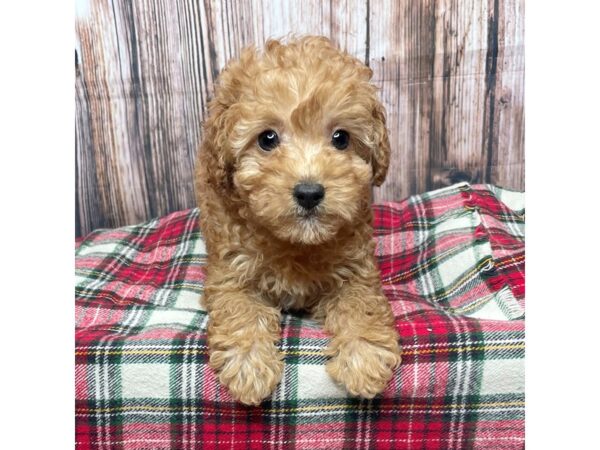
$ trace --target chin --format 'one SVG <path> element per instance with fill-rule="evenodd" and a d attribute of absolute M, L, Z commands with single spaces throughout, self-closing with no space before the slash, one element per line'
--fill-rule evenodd
<path fill-rule="evenodd" d="M 280 227 L 272 231 L 276 237 L 295 246 L 315 246 L 324 244 L 336 238 L 339 227 L 334 224 L 326 222 L 316 216 L 301 216 L 296 218 L 288 227 Z"/>

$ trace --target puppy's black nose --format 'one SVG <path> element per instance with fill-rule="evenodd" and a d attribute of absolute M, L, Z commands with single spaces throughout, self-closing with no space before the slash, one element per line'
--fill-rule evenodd
<path fill-rule="evenodd" d="M 313 208 L 321 202 L 324 197 L 325 193 L 324 187 L 320 184 L 314 183 L 300 183 L 295 186 L 293 193 L 296 200 L 299 205 L 308 210 Z"/>

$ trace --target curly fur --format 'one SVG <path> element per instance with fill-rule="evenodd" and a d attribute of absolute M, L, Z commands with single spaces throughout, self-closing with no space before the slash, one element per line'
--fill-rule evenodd
<path fill-rule="evenodd" d="M 236 400 L 254 406 L 271 394 L 282 377 L 283 361 L 276 345 L 280 337 L 280 313 L 282 309 L 305 309 L 311 311 L 332 335 L 327 372 L 352 394 L 369 398 L 383 391 L 401 357 L 390 306 L 382 293 L 372 237 L 371 186 L 383 183 L 389 163 L 390 151 L 383 108 L 377 98 L 376 89 L 370 82 L 372 71 L 352 56 L 335 48 L 325 37 L 303 37 L 286 43 L 270 39 L 262 52 L 250 47 L 222 71 L 212 100 L 197 163 L 196 188 L 201 213 L 200 226 L 206 240 L 208 259 L 203 301 L 209 313 L 208 340 L 211 366 Z M 325 197 L 313 216 L 304 216 L 291 194 L 298 181 L 320 182 L 325 188 Z M 280 137 L 280 145 L 271 152 L 262 151 L 257 144 L 258 134 L 272 128 Z M 331 133 L 342 128 L 350 134 L 349 148 L 340 151 L 331 145 Z"/>

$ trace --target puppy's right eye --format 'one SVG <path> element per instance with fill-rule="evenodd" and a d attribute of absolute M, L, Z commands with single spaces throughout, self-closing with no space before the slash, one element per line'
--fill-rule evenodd
<path fill-rule="evenodd" d="M 271 151 L 278 146 L 279 140 L 278 136 L 276 132 L 272 130 L 266 130 L 259 134 L 258 139 L 258 144 L 262 150 L 267 151 Z"/>

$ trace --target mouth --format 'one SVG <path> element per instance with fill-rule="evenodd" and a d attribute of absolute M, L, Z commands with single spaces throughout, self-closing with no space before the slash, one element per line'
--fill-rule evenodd
<path fill-rule="evenodd" d="M 321 214 L 318 207 L 310 209 L 306 209 L 299 206 L 296 211 L 296 215 L 300 222 L 308 222 L 312 223 L 318 221 Z"/>
<path fill-rule="evenodd" d="M 323 210 L 317 207 L 315 208 L 307 209 L 297 206 L 289 217 L 296 223 L 290 226 L 284 238 L 294 244 L 311 245 L 315 245 L 320 244 L 327 240 L 330 236 L 331 232 L 330 226 L 326 223 Z"/>

